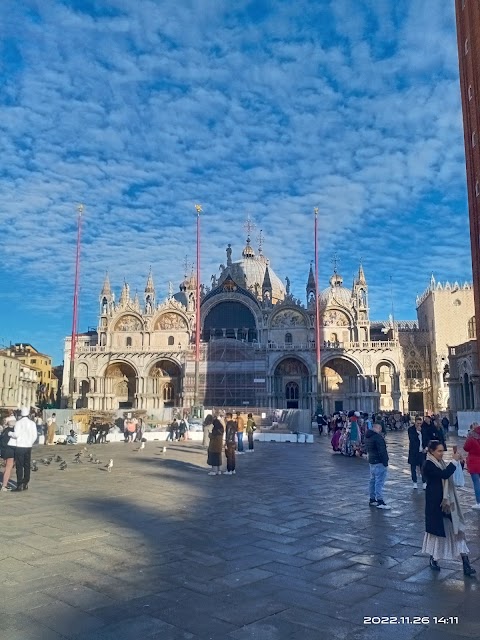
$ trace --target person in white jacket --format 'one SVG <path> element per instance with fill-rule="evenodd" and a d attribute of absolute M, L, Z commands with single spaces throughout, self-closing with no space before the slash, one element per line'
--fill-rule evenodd
<path fill-rule="evenodd" d="M 10 434 L 11 444 L 15 446 L 15 457 L 17 480 L 17 486 L 15 491 L 27 490 L 30 479 L 31 457 L 32 447 L 37 438 L 37 431 L 35 423 L 29 417 L 29 409 L 24 406 L 21 410 L 21 417 L 15 424 L 14 431 Z"/>

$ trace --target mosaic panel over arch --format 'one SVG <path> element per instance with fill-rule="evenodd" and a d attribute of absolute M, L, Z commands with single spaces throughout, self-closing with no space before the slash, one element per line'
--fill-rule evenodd
<path fill-rule="evenodd" d="M 271 324 L 271 328 L 282 328 L 301 327 L 305 327 L 305 320 L 303 316 L 300 312 L 293 310 L 289 309 L 285 309 L 278 312 L 274 317 Z"/>
<path fill-rule="evenodd" d="M 154 329 L 157 330 L 166 330 L 170 329 L 179 330 L 187 329 L 188 328 L 186 320 L 179 314 L 174 312 L 168 312 L 162 314 L 158 320 L 156 321 Z"/>
<path fill-rule="evenodd" d="M 123 315 L 116 323 L 115 327 L 115 331 L 142 331 L 142 324 L 140 320 L 136 316 L 130 315 Z"/>

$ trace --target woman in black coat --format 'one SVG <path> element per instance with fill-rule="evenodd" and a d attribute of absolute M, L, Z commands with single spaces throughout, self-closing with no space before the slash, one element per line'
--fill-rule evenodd
<path fill-rule="evenodd" d="M 440 570 L 438 563 L 439 559 L 454 560 L 461 556 L 465 575 L 472 576 L 477 572 L 470 565 L 468 555 L 469 551 L 465 539 L 465 521 L 463 517 L 453 479 L 454 474 L 461 458 L 457 452 L 453 453 L 453 461 L 447 465 L 443 460 L 444 449 L 442 443 L 438 441 L 431 441 L 428 445 L 426 460 L 423 467 L 423 473 L 427 482 L 425 508 L 425 525 L 426 531 L 423 544 L 422 551 L 430 556 L 430 567 L 434 570 Z"/>
<path fill-rule="evenodd" d="M 417 468 L 421 470 L 426 457 L 422 447 L 422 432 L 421 434 L 422 421 L 422 417 L 416 417 L 414 426 L 408 427 L 409 447 L 408 460 L 411 470 L 411 476 L 414 490 L 418 488 L 417 481 Z M 426 483 L 422 473 L 423 488 L 426 489 Z"/>

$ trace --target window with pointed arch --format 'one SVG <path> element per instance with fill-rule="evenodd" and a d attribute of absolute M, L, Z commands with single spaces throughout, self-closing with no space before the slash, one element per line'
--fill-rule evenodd
<path fill-rule="evenodd" d="M 475 339 L 476 337 L 476 331 L 475 316 L 474 316 L 468 320 L 468 338 L 471 339 Z"/>
<path fill-rule="evenodd" d="M 172 402 L 174 399 L 174 387 L 172 383 L 166 383 L 163 388 L 163 401 L 166 402 Z"/>
<path fill-rule="evenodd" d="M 286 400 L 298 400 L 299 398 L 299 387 L 297 383 L 293 382 L 289 382 L 286 386 L 285 392 L 286 398 Z"/>
<path fill-rule="evenodd" d="M 406 376 L 407 380 L 416 380 L 421 379 L 423 378 L 422 371 L 420 364 L 417 362 L 412 362 L 414 363 L 409 363 L 406 369 Z"/>
<path fill-rule="evenodd" d="M 286 333 L 285 336 L 285 344 L 291 345 L 293 341 L 292 334 L 290 333 Z"/>
<path fill-rule="evenodd" d="M 168 339 L 168 346 L 173 346 L 175 341 L 174 338 L 174 336 L 169 336 Z"/>
<path fill-rule="evenodd" d="M 126 340 L 126 345 L 127 347 L 131 347 L 132 345 L 132 339 L 131 337 L 127 337 Z"/>

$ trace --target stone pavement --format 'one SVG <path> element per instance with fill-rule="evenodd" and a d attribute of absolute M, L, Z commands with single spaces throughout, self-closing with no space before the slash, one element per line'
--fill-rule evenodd
<path fill-rule="evenodd" d="M 1 569 L 0 632 L 1 640 L 188 640 L 312 640 L 322 638 L 357 640 L 384 636 L 386 625 L 364 625 L 364 616 L 431 617 L 430 625 L 388 625 L 389 638 L 428 640 L 455 640 L 480 637 L 479 581 L 464 578 L 459 562 L 443 567 L 439 574 L 432 574 L 419 550 L 423 539 L 423 491 L 413 492 L 406 468 L 406 433 L 387 434 L 392 466 L 385 496 L 392 507 L 391 512 L 368 507 L 368 465 L 364 459 L 346 459 L 332 453 L 326 436 L 311 445 L 260 443 L 255 452 L 237 458 L 237 476 L 210 477 L 206 474 L 205 453 L 199 444 L 173 444 L 164 455 L 159 443 L 149 443 L 144 451 L 136 451 L 139 445 L 107 444 L 89 448 L 105 462 L 112 456 L 115 465 L 112 474 L 93 464 L 70 465 L 63 473 L 55 463 L 33 474 L 30 490 L 22 494 L 0 494 Z M 468 536 L 472 559 L 480 575 L 479 514 L 467 508 Z M 36 447 L 34 458 L 58 453 L 70 461 L 79 447 Z M 474 504 L 470 478 L 460 496 L 465 507 Z M 433 616 L 458 616 L 459 624 L 433 624 Z"/>

